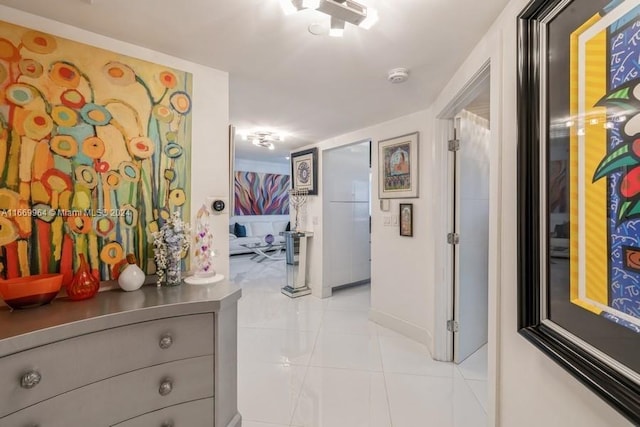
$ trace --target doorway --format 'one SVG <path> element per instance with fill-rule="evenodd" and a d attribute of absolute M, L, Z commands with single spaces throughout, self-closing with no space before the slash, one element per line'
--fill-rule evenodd
<path fill-rule="evenodd" d="M 442 113 L 439 117 L 447 126 L 447 134 L 442 143 L 447 145 L 446 200 L 447 215 L 446 219 L 447 239 L 441 261 L 445 271 L 446 303 L 447 333 L 442 335 L 445 350 L 438 360 L 448 360 L 459 364 L 468 359 L 480 364 L 486 373 L 487 367 L 487 347 L 489 332 L 488 306 L 489 286 L 490 166 L 491 117 L 490 92 L 491 71 L 488 62 Z"/>
<path fill-rule="evenodd" d="M 370 139 L 323 151 L 322 161 L 323 197 L 323 287 L 323 296 L 330 296 L 333 289 L 344 286 L 368 283 L 371 277 L 370 246 L 370 194 L 371 190 L 370 165 Z"/>

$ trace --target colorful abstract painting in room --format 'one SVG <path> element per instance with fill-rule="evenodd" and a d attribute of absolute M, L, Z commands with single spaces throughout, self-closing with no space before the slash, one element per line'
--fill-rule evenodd
<path fill-rule="evenodd" d="M 290 185 L 290 175 L 277 174 L 239 171 L 235 172 L 234 193 L 234 215 L 289 215 L 289 197 L 288 192 Z"/>
<path fill-rule="evenodd" d="M 112 279 L 128 253 L 134 253 L 146 273 L 153 271 L 152 232 L 156 231 L 171 212 L 177 210 L 189 219 L 191 119 L 191 74 L 10 24 L 0 22 L 0 276 L 7 278 L 50 272 L 64 272 L 66 284 L 77 267 L 80 253 L 86 257 L 93 275 L 103 280 Z"/>
<path fill-rule="evenodd" d="M 637 2 L 615 2 L 587 22 L 572 35 L 571 45 L 572 55 L 571 94 L 572 116 L 580 118 L 571 138 L 570 174 L 571 190 L 571 297 L 573 303 L 635 331 L 640 333 L 640 73 L 638 33 L 640 29 L 640 7 Z"/>

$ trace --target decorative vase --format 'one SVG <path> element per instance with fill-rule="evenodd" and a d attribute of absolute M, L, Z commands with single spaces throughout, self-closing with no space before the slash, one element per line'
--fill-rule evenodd
<path fill-rule="evenodd" d="M 182 276 L 182 267 L 180 258 L 170 257 L 167 263 L 167 267 L 158 273 L 158 286 L 177 286 L 181 284 Z"/>
<path fill-rule="evenodd" d="M 190 245 L 190 240 L 189 236 L 190 232 L 189 225 L 181 220 L 179 212 L 175 211 L 164 223 L 158 232 L 153 233 L 154 241 L 154 256 L 156 267 L 156 271 L 158 278 L 158 287 L 163 286 L 176 286 L 181 284 L 182 280 L 182 258 L 187 255 Z"/>
<path fill-rule="evenodd" d="M 80 264 L 71 282 L 65 288 L 70 299 L 75 301 L 88 299 L 96 295 L 100 286 L 99 280 L 92 275 L 89 267 L 83 254 L 79 254 Z"/>
<path fill-rule="evenodd" d="M 121 289 L 125 291 L 134 291 L 139 289 L 143 284 L 145 280 L 145 273 L 137 266 L 136 258 L 134 254 L 127 254 L 127 260 L 128 264 L 125 268 L 120 274 L 118 278 L 118 283 Z"/>

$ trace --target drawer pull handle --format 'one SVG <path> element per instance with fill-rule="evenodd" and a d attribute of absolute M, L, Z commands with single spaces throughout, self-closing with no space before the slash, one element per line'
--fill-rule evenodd
<path fill-rule="evenodd" d="M 171 393 L 171 392 L 173 388 L 173 384 L 171 380 L 170 379 L 166 379 L 161 382 L 159 389 L 159 394 L 162 396 L 166 396 Z"/>
<path fill-rule="evenodd" d="M 173 343 L 173 339 L 172 336 L 167 334 L 167 335 L 162 336 L 160 340 L 159 345 L 161 349 L 165 350 L 171 347 Z"/>
<path fill-rule="evenodd" d="M 165 422 L 160 426 L 163 427 L 174 427 L 174 423 L 171 421 L 167 421 L 169 422 Z"/>
<path fill-rule="evenodd" d="M 41 374 L 38 371 L 34 370 L 24 374 L 21 378 L 20 384 L 22 388 L 27 389 L 31 389 L 38 385 L 42 378 Z"/>

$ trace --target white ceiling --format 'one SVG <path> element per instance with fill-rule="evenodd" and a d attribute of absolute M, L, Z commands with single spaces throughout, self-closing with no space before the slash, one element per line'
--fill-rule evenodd
<path fill-rule="evenodd" d="M 343 38 L 311 35 L 307 27 L 313 23 L 327 24 L 328 16 L 309 10 L 285 17 L 277 0 L 0 0 L 2 4 L 229 72 L 230 76 L 230 122 L 239 130 L 272 130 L 286 132 L 289 136 L 280 149 L 272 151 L 251 146 L 240 139 L 236 145 L 238 157 L 266 160 L 269 155 L 282 159 L 292 149 L 426 108 L 439 92 L 509 0 L 358 0 L 379 10 L 380 22 L 369 31 L 348 24 Z M 399 67 L 408 67 L 411 74 L 408 82 L 394 85 L 386 81 L 387 71 Z"/>

